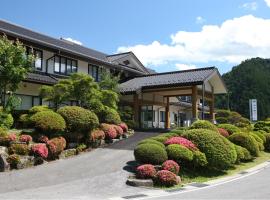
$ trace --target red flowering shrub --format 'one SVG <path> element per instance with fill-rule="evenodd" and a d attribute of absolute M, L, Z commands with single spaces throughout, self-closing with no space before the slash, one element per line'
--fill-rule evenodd
<path fill-rule="evenodd" d="M 229 134 L 227 130 L 222 128 L 218 128 L 218 130 L 219 134 L 227 138 L 228 136 L 229 138 Z"/>
<path fill-rule="evenodd" d="M 26 142 L 27 144 L 32 141 L 32 137 L 29 135 L 22 135 L 19 137 L 19 141 L 22 142 Z"/>
<path fill-rule="evenodd" d="M 165 141 L 165 145 L 178 144 L 183 146 L 191 150 L 198 150 L 198 149 L 195 144 L 194 144 L 189 140 L 185 138 L 178 136 L 180 137 L 175 137 L 169 138 L 169 139 Z"/>
<path fill-rule="evenodd" d="M 46 145 L 47 144 L 35 144 L 31 147 L 31 151 L 33 152 L 34 155 L 44 158 L 47 158 L 48 156 L 48 149 Z"/>
<path fill-rule="evenodd" d="M 47 143 L 49 140 L 47 136 L 43 135 L 42 135 L 38 138 L 38 142 L 45 143 Z"/>
<path fill-rule="evenodd" d="M 162 170 L 158 172 L 157 173 L 155 177 L 155 182 L 160 185 L 165 186 L 172 186 L 177 184 L 177 178 L 175 174 L 167 170 Z"/>
<path fill-rule="evenodd" d="M 145 165 L 138 166 L 136 170 L 136 177 L 139 178 L 143 179 L 152 178 L 155 176 L 156 172 L 155 167 L 153 165 L 149 164 L 143 164 Z"/>
<path fill-rule="evenodd" d="M 123 132 L 127 132 L 128 130 L 128 125 L 127 127 L 126 123 L 123 122 L 118 125 L 119 126 L 122 128 Z"/>
<path fill-rule="evenodd" d="M 117 125 L 113 125 L 114 129 L 116 130 L 117 134 L 118 137 L 122 135 L 124 134 L 122 133 L 124 133 L 122 128 L 121 127 Z"/>
<path fill-rule="evenodd" d="M 16 141 L 17 137 L 15 133 L 12 133 L 8 135 L 8 138 L 10 142 L 12 141 Z"/>
<path fill-rule="evenodd" d="M 105 138 L 109 139 L 113 139 L 117 137 L 117 133 L 114 127 L 114 125 L 112 125 L 103 123 L 101 124 L 101 128 L 105 133 Z"/>
<path fill-rule="evenodd" d="M 90 141 L 93 141 L 105 139 L 105 134 L 103 130 L 97 129 L 92 131 L 91 130 L 90 137 Z"/>
<path fill-rule="evenodd" d="M 162 165 L 162 169 L 164 170 L 167 170 L 172 172 L 177 175 L 179 173 L 180 167 L 175 161 L 171 160 L 169 160 L 165 161 Z"/>
<path fill-rule="evenodd" d="M 49 151 L 50 156 L 53 158 L 55 158 L 65 149 L 66 145 L 66 140 L 62 137 L 57 137 L 52 139 L 47 142 L 47 147 Z"/>

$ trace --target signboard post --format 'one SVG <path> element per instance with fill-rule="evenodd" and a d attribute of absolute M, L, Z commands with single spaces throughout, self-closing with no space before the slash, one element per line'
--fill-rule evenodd
<path fill-rule="evenodd" d="M 250 99 L 249 102 L 250 118 L 250 122 L 251 121 L 253 122 L 258 120 L 257 113 L 257 99 Z"/>

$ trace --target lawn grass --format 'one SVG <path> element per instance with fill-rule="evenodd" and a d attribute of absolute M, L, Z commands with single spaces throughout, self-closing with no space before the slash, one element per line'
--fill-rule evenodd
<path fill-rule="evenodd" d="M 182 180 L 182 183 L 185 184 L 193 182 L 206 182 L 214 179 L 221 178 L 225 176 L 228 176 L 236 174 L 247 169 L 251 168 L 268 160 L 270 160 L 270 153 L 265 152 L 261 152 L 259 157 L 255 158 L 254 160 L 250 162 L 242 163 L 236 165 L 232 168 L 229 169 L 225 171 L 207 170 L 197 170 L 191 171 L 184 169 L 180 172 L 180 176 Z"/>

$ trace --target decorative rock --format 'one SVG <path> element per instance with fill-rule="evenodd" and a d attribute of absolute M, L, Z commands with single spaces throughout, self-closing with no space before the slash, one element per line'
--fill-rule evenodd
<path fill-rule="evenodd" d="M 11 141 L 13 142 L 10 142 L 10 144 L 28 144 L 25 142 L 15 141 Z"/>
<path fill-rule="evenodd" d="M 5 155 L 9 154 L 8 153 L 8 148 L 3 146 L 0 146 L 0 155 L 4 154 Z"/>
<path fill-rule="evenodd" d="M 62 151 L 60 155 L 59 156 L 60 159 L 63 159 L 68 157 L 73 156 L 77 154 L 77 151 L 74 147 L 73 149 L 69 149 Z"/>
<path fill-rule="evenodd" d="M 181 177 L 180 176 L 176 176 L 177 185 L 181 183 Z"/>
<path fill-rule="evenodd" d="M 0 154 L 0 172 L 5 172 L 10 170 L 10 165 L 6 160 L 7 157 L 3 154 Z"/>
<path fill-rule="evenodd" d="M 154 184 L 152 179 L 137 179 L 133 177 L 129 177 L 126 182 L 127 185 L 139 187 L 153 187 Z"/>
<path fill-rule="evenodd" d="M 68 143 L 68 147 L 69 149 L 76 148 L 78 145 L 78 143 Z"/>
<path fill-rule="evenodd" d="M 34 156 L 20 156 L 20 163 L 17 164 L 17 169 L 21 169 L 33 166 L 34 164 Z"/>
<path fill-rule="evenodd" d="M 114 143 L 120 141 L 120 139 L 112 139 L 112 143 Z"/>

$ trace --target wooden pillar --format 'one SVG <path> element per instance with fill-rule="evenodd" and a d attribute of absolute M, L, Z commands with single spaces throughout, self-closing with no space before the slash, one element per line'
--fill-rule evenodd
<path fill-rule="evenodd" d="M 215 98 L 213 93 L 212 92 L 212 97 L 210 103 L 209 107 L 210 105 L 210 117 L 212 122 L 216 121 L 215 120 L 214 108 L 215 100 L 214 102 Z"/>
<path fill-rule="evenodd" d="M 198 97 L 198 93 L 197 86 L 193 86 L 192 89 L 192 117 L 193 119 L 191 120 L 196 121 L 198 118 L 198 103 L 197 105 Z"/>
<path fill-rule="evenodd" d="M 165 128 L 168 129 L 170 128 L 170 118 L 169 103 L 169 97 L 167 97 L 167 104 L 165 110 Z"/>
<path fill-rule="evenodd" d="M 134 113 L 134 120 L 137 128 L 138 126 L 139 128 L 139 101 L 138 94 L 134 94 L 133 97 L 133 103 L 134 107 L 133 105 Z"/>

